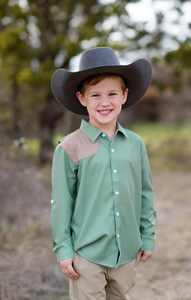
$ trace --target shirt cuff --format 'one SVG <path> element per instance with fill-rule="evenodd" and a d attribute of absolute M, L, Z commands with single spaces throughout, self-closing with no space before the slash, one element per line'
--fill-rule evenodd
<path fill-rule="evenodd" d="M 155 239 L 155 235 L 154 234 L 153 238 L 151 238 L 142 234 L 141 233 L 141 237 L 142 243 L 141 250 L 154 252 Z"/>
<path fill-rule="evenodd" d="M 73 248 L 72 239 L 73 238 L 71 238 L 67 240 L 58 245 L 53 241 L 53 250 L 55 254 L 56 252 L 57 258 L 58 263 L 62 260 L 70 258 L 74 258 L 75 257 L 75 253 Z"/>

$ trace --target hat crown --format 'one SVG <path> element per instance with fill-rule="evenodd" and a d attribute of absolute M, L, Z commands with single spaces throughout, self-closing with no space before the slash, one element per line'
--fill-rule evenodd
<path fill-rule="evenodd" d="M 119 61 L 115 53 L 111 48 L 107 47 L 98 47 L 100 48 L 95 48 L 87 50 L 82 54 L 79 65 L 79 71 L 87 70 L 88 69 L 103 66 L 115 66 L 120 65 Z"/>

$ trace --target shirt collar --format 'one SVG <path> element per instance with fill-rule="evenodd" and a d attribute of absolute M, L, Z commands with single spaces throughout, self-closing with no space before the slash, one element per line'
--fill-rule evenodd
<path fill-rule="evenodd" d="M 86 119 L 83 119 L 81 124 L 80 128 L 88 137 L 92 142 L 96 142 L 95 141 L 102 132 L 98 129 L 92 125 L 88 122 L 90 120 Z"/>
<path fill-rule="evenodd" d="M 129 137 L 125 129 L 117 122 L 117 132 L 120 132 L 124 135 L 129 139 Z"/>
<path fill-rule="evenodd" d="M 83 119 L 81 123 L 80 129 L 85 133 L 92 142 L 96 142 L 95 141 L 102 132 L 98 129 L 92 125 L 88 122 L 90 120 L 86 119 Z M 125 136 L 128 138 L 129 138 L 126 131 L 125 130 L 117 121 L 117 128 L 116 135 L 119 131 L 120 132 Z"/>

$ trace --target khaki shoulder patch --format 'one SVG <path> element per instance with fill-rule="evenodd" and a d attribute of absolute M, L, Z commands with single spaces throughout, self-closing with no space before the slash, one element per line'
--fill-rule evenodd
<path fill-rule="evenodd" d="M 99 147 L 99 142 L 97 138 L 95 142 L 91 141 L 83 131 L 79 129 L 79 130 L 73 133 L 64 139 L 60 144 L 60 145 L 66 152 L 74 164 L 77 164 L 80 160 L 88 157 L 94 154 L 98 151 Z"/>

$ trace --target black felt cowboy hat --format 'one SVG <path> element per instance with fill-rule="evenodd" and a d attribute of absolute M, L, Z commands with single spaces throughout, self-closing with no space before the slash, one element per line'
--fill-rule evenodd
<path fill-rule="evenodd" d="M 51 84 L 52 90 L 56 98 L 60 104 L 68 110 L 74 113 L 82 115 L 87 115 L 87 109 L 81 105 L 77 97 L 76 98 L 76 93 L 79 89 L 79 85 L 83 80 L 92 75 L 106 72 L 118 74 L 120 76 L 125 80 L 128 90 L 129 88 L 128 97 L 126 103 L 122 107 L 122 109 L 126 108 L 134 104 L 141 99 L 146 92 L 150 84 L 152 76 L 152 70 L 151 65 L 148 61 L 144 59 L 140 59 L 128 65 L 120 65 L 119 61 L 115 53 L 111 48 L 105 47 L 99 47 L 84 51 L 81 57 L 79 67 L 79 71 L 75 72 L 71 72 L 67 70 L 63 69 L 59 69 L 54 73 L 52 77 Z"/>

